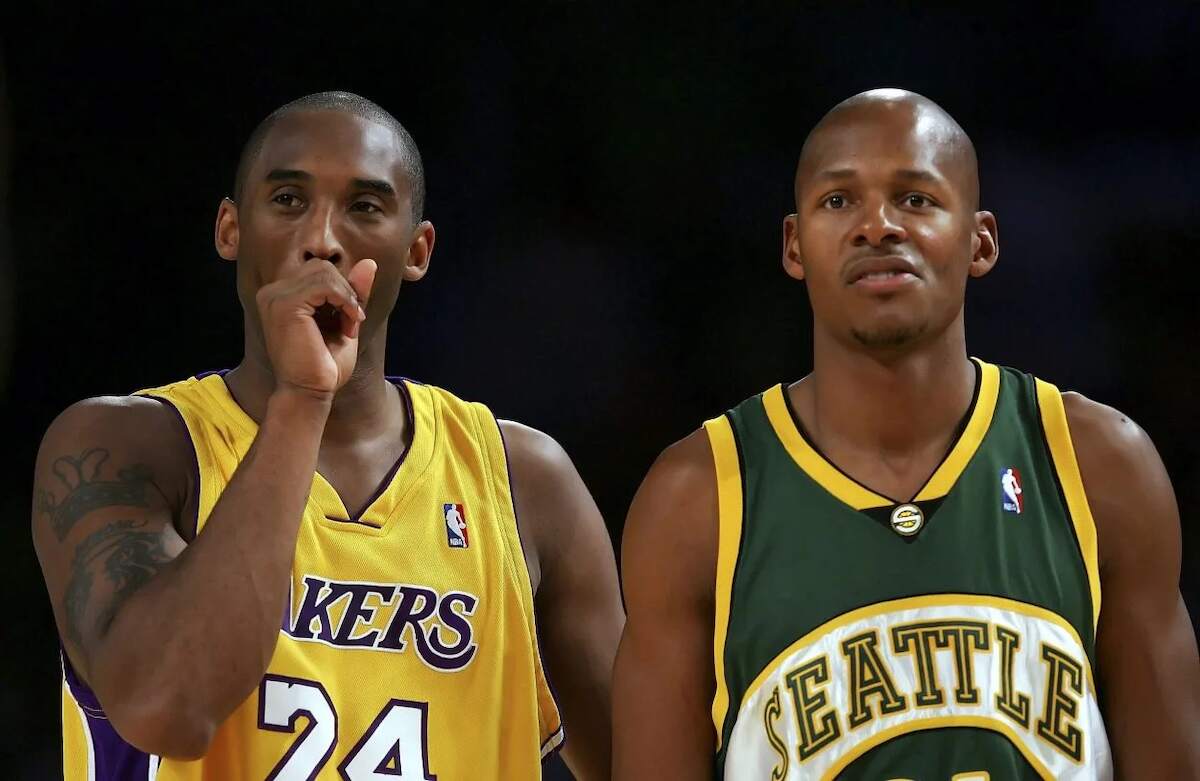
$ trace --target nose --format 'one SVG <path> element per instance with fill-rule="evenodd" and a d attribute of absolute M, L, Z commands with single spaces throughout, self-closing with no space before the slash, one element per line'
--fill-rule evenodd
<path fill-rule="evenodd" d="M 896 217 L 893 205 L 884 198 L 863 210 L 863 220 L 856 228 L 853 244 L 857 246 L 868 245 L 874 247 L 882 247 L 885 243 L 894 244 L 904 243 L 907 239 L 907 232 Z"/>
<path fill-rule="evenodd" d="M 321 208 L 315 206 L 308 211 L 307 218 L 300 230 L 298 237 L 299 249 L 302 259 L 306 262 L 316 259 L 326 260 L 336 265 L 347 256 L 336 231 L 335 216 L 336 210 L 332 205 Z"/>

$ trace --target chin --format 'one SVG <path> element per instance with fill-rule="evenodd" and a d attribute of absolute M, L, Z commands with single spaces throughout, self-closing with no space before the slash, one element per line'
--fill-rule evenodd
<path fill-rule="evenodd" d="M 851 328 L 851 335 L 856 343 L 863 347 L 870 349 L 882 349 L 891 350 L 908 346 L 917 343 L 925 334 L 927 330 L 927 323 L 893 323 L 891 324 L 881 324 L 868 328 Z"/>

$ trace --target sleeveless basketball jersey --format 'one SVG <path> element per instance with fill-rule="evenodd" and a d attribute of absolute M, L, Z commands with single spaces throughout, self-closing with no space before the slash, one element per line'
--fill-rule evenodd
<path fill-rule="evenodd" d="M 409 409 L 412 441 L 375 499 L 353 515 L 321 474 L 315 474 L 297 541 L 289 601 L 275 653 L 260 684 L 220 728 L 205 758 L 189 762 L 148 756 L 125 744 L 111 728 L 93 694 L 78 680 L 64 656 L 63 720 L 65 777 L 69 781 L 152 780 L 163 781 L 417 781 L 469 779 L 536 779 L 542 758 L 559 746 L 564 736 L 538 653 L 530 584 L 517 531 L 504 446 L 496 421 L 484 406 L 461 401 L 444 390 L 407 381 L 397 381 Z M 175 408 L 186 425 L 195 451 L 199 490 L 198 534 L 256 435 L 257 426 L 234 401 L 220 376 L 213 374 L 142 392 Z"/>
<path fill-rule="evenodd" d="M 1055 387 L 1016 371 L 977 361 L 976 394 L 953 448 L 912 502 L 899 503 L 859 484 L 823 457 L 805 433 L 780 385 L 706 423 L 718 479 L 719 525 L 714 658 L 717 684 L 712 710 L 717 736 L 716 777 L 730 780 L 839 779 L 937 781 L 1112 778 L 1111 758 L 1092 673 L 1100 597 L 1095 528 L 1083 490 L 1060 394 Z"/>

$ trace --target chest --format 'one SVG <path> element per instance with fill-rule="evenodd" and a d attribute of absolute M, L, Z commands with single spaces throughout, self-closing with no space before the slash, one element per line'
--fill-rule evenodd
<path fill-rule="evenodd" d="M 1002 431 L 992 440 L 984 441 L 945 493 L 905 503 L 854 507 L 789 460 L 761 454 L 747 454 L 742 539 L 734 577 L 728 650 L 749 675 L 791 644 L 837 618 L 868 606 L 904 599 L 951 594 L 985 595 L 1049 609 L 1089 636 L 1090 619 L 1087 578 L 1073 526 L 1046 452 L 1035 438 Z"/>
<path fill-rule="evenodd" d="M 317 471 L 330 491 L 336 494 L 349 517 L 357 517 L 367 510 L 374 500 L 387 491 L 399 467 L 405 461 L 409 444 L 397 433 L 393 436 L 380 437 L 374 440 L 348 447 L 333 447 L 323 446 L 318 456 Z"/>

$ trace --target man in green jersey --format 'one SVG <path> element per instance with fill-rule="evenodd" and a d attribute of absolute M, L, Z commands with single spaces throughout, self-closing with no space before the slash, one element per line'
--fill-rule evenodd
<path fill-rule="evenodd" d="M 615 766 L 620 779 L 912 779 L 916 781 L 1082 778 L 1184 779 L 1200 777 L 1200 665 L 1193 631 L 1179 591 L 1180 520 L 1169 479 L 1149 437 L 1122 413 L 1019 372 L 967 357 L 963 315 L 966 280 L 989 273 L 998 256 L 997 220 L 979 207 L 977 163 L 972 143 L 954 120 L 927 98 L 889 88 L 856 95 L 828 112 L 804 143 L 795 180 L 796 212 L 784 219 L 783 265 L 788 275 L 806 282 L 814 316 L 814 371 L 802 380 L 755 396 L 666 450 L 651 469 L 631 508 L 622 549 L 628 617 L 615 671 Z"/>

